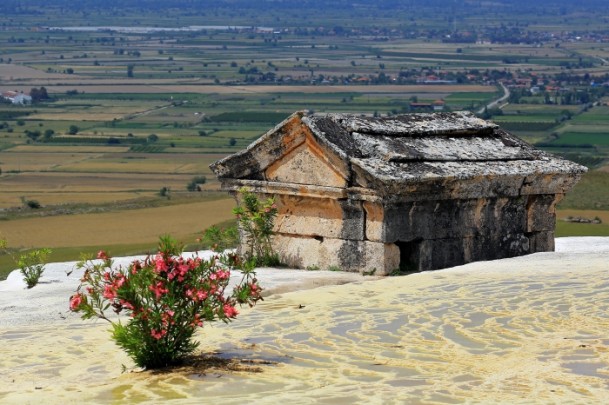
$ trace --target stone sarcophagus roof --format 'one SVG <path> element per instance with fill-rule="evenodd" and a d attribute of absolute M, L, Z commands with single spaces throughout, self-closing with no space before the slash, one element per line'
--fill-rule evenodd
<path fill-rule="evenodd" d="M 554 206 L 577 181 L 586 168 L 538 150 L 490 122 L 482 120 L 467 112 L 414 114 L 380 118 L 341 114 L 294 114 L 242 151 L 214 163 L 211 167 L 228 191 L 244 186 L 261 194 L 277 196 L 283 209 L 278 216 L 276 246 L 284 254 L 289 264 L 304 265 L 314 257 L 319 260 L 314 265 L 335 265 L 348 270 L 369 271 L 375 260 L 380 273 L 407 267 L 421 270 L 553 249 Z M 428 227 L 445 230 L 430 231 Z"/>

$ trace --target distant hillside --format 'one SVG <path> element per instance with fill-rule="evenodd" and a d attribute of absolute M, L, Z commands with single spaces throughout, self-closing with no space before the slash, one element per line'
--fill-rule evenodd
<path fill-rule="evenodd" d="M 477 1 L 423 0 L 362 0 L 358 1 L 344 0 L 262 0 L 255 1 L 247 0 L 105 0 L 101 2 L 97 0 L 31 0 L 26 3 L 21 0 L 3 0 L 0 4 L 0 11 L 5 12 L 23 14 L 34 12 L 40 7 L 58 7 L 74 11 L 93 12 L 97 10 L 103 10 L 114 9 L 118 12 L 128 9 L 144 8 L 150 10 L 180 9 L 200 13 L 208 12 L 219 9 L 246 10 L 251 9 L 261 11 L 272 9 L 299 10 L 313 10 L 317 12 L 324 9 L 339 10 L 375 9 L 379 10 L 414 9 L 424 10 L 437 8 L 450 11 L 453 6 L 463 10 L 479 11 L 485 9 L 495 13 L 516 8 L 529 12 L 560 15 L 573 10 L 593 10 L 599 7 L 606 8 L 608 3 L 604 0 L 587 0 L 583 2 L 576 2 L 572 0 L 537 0 L 533 2 L 525 0 Z"/>

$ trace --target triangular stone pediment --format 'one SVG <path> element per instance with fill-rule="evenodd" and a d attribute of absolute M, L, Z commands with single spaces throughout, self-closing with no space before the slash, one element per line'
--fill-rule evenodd
<path fill-rule="evenodd" d="M 323 151 L 311 136 L 307 134 L 303 143 L 302 143 L 282 156 L 266 169 L 265 174 L 265 178 L 269 181 L 279 182 L 343 188 L 347 186 L 347 174 L 341 172 L 341 170 L 333 165 L 326 152 Z"/>
<path fill-rule="evenodd" d="M 329 144 L 320 142 L 319 138 L 320 134 L 313 132 L 301 119 L 303 114 L 297 113 L 291 116 L 241 152 L 227 157 L 211 165 L 212 169 L 220 178 L 274 182 L 301 185 L 346 188 L 350 177 L 350 170 L 347 156 L 338 152 Z"/>

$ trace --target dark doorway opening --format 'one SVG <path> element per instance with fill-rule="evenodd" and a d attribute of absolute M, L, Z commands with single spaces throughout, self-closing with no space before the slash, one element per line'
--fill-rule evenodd
<path fill-rule="evenodd" d="M 418 272 L 420 268 L 420 254 L 421 244 L 424 239 L 416 239 L 408 242 L 398 241 L 397 240 L 396 245 L 399 249 L 400 253 L 400 262 L 399 271 L 402 273 Z"/>

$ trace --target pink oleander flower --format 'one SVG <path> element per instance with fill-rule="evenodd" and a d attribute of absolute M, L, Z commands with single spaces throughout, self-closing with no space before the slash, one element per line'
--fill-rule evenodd
<path fill-rule="evenodd" d="M 104 285 L 103 297 L 107 299 L 111 300 L 117 297 L 116 289 L 115 289 L 113 285 L 106 285 L 105 287 Z"/>
<path fill-rule="evenodd" d="M 177 278 L 179 282 L 183 282 L 185 278 L 186 275 L 190 269 L 190 265 L 187 263 L 179 263 L 175 269 L 168 274 L 168 280 L 172 280 L 177 277 Z"/>
<path fill-rule="evenodd" d="M 162 281 L 158 281 L 156 284 L 149 286 L 149 290 L 153 292 L 154 292 L 156 299 L 159 300 L 162 296 L 168 292 L 168 290 L 164 285 Z"/>
<path fill-rule="evenodd" d="M 223 311 L 226 317 L 231 318 L 233 318 L 237 316 L 238 314 L 238 312 L 235 307 L 229 304 L 225 304 L 223 307 Z"/>
<path fill-rule="evenodd" d="M 193 327 L 197 326 L 201 327 L 203 326 L 203 322 L 200 318 L 200 316 L 199 314 L 195 314 L 194 318 L 190 325 Z"/>
<path fill-rule="evenodd" d="M 126 280 L 125 276 L 121 274 L 120 274 L 118 275 L 117 275 L 115 280 L 113 283 L 114 287 L 117 289 L 121 287 L 125 284 Z"/>
<path fill-rule="evenodd" d="M 188 264 L 190 263 L 182 263 L 178 265 L 178 268 L 179 274 L 183 276 L 184 275 L 191 269 L 191 266 Z"/>
<path fill-rule="evenodd" d="M 258 284 L 252 283 L 248 284 L 248 285 L 252 294 L 256 294 L 260 292 L 260 288 Z"/>
<path fill-rule="evenodd" d="M 196 292 L 196 297 L 199 301 L 203 301 L 203 300 L 207 299 L 208 295 L 207 292 L 203 291 L 204 290 L 200 290 Z"/>
<path fill-rule="evenodd" d="M 216 274 L 218 279 L 221 280 L 226 280 L 230 278 L 230 271 L 226 270 L 219 270 L 214 274 Z"/>
<path fill-rule="evenodd" d="M 132 311 L 135 309 L 133 305 L 129 302 L 124 300 L 120 300 L 120 305 L 121 303 L 122 307 Z"/>
<path fill-rule="evenodd" d="M 165 272 L 168 270 L 168 266 L 163 255 L 159 253 L 159 254 L 156 255 L 155 260 L 155 269 L 157 273 Z"/>
<path fill-rule="evenodd" d="M 106 260 L 109 258 L 106 252 L 102 250 L 100 250 L 97 254 L 97 259 Z"/>
<path fill-rule="evenodd" d="M 162 329 L 158 331 L 154 329 L 151 330 L 151 335 L 154 339 L 159 340 L 164 337 L 167 333 L 167 330 Z"/>
<path fill-rule="evenodd" d="M 175 312 L 170 310 L 166 310 L 161 316 L 163 325 L 166 326 L 170 324 L 173 325 L 175 324 L 175 320 L 173 318 Z"/>
<path fill-rule="evenodd" d="M 70 297 L 70 310 L 74 311 L 78 310 L 78 309 L 83 301 L 83 298 L 81 294 L 79 293 L 77 293 Z"/>

